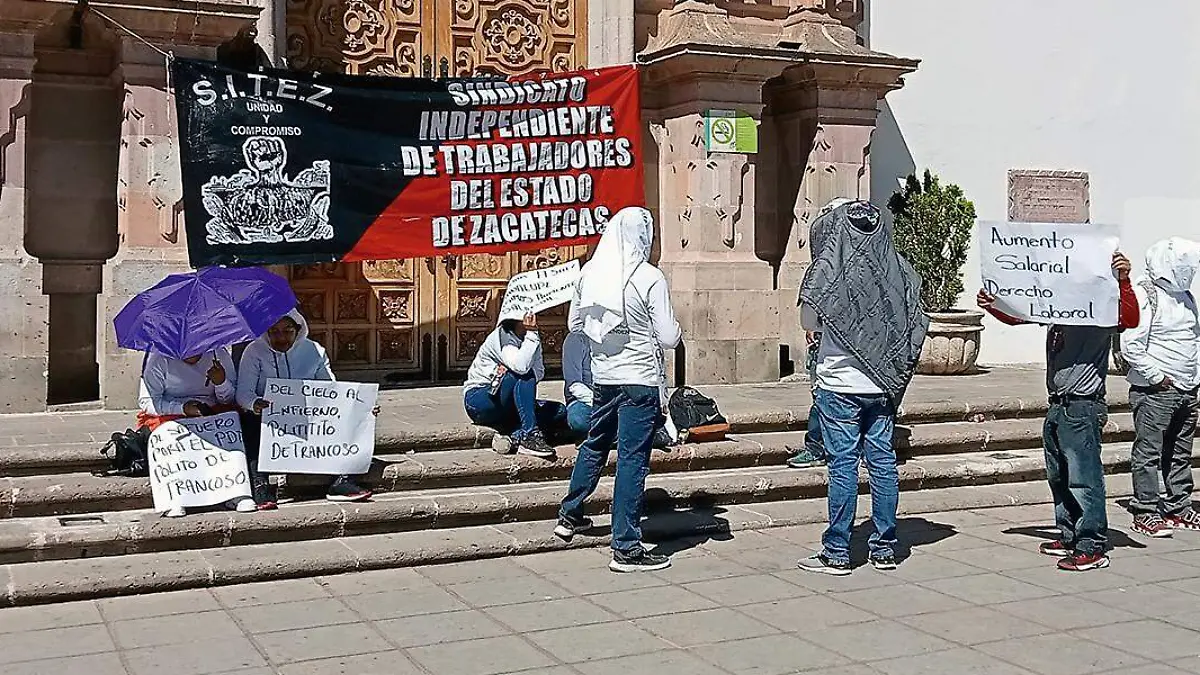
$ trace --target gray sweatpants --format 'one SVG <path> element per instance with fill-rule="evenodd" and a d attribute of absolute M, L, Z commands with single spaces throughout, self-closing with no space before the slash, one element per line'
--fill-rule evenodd
<path fill-rule="evenodd" d="M 1157 513 L 1164 515 L 1178 515 L 1191 507 L 1191 494 L 1193 490 L 1191 463 L 1193 440 L 1197 423 L 1197 404 L 1196 391 L 1184 392 L 1174 388 L 1162 391 L 1131 390 L 1130 397 L 1136 435 L 1131 454 L 1131 470 L 1134 495 L 1129 508 L 1134 514 Z M 1160 485 L 1164 492 L 1160 495 Z"/>

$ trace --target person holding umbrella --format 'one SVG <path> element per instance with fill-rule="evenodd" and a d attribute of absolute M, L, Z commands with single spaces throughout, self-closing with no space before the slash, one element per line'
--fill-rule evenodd
<path fill-rule="evenodd" d="M 237 384 L 236 401 L 243 411 L 243 432 L 248 453 L 257 459 L 262 414 L 272 403 L 264 397 L 268 378 L 335 381 L 327 354 L 321 345 L 308 338 L 308 325 L 299 311 L 292 309 L 246 348 L 240 360 L 240 376 Z M 362 501 L 371 498 L 372 492 L 361 487 L 347 476 L 338 476 L 329 486 L 326 497 L 329 501 L 342 502 Z M 264 477 L 257 475 L 254 486 L 255 500 L 261 509 L 275 508 L 275 499 Z"/>
<path fill-rule="evenodd" d="M 236 409 L 237 376 L 228 347 L 255 339 L 298 304 L 286 280 L 265 270 L 254 268 L 213 268 L 169 276 L 158 284 L 134 297 L 113 320 L 119 346 L 146 353 L 140 387 L 138 427 L 152 430 L 166 421 L 183 417 L 200 417 Z M 240 511 L 255 511 L 254 500 L 247 498 L 230 505 Z M 247 464 L 254 477 L 255 457 L 247 443 Z M 165 513 L 172 518 L 186 515 L 181 507 Z"/>

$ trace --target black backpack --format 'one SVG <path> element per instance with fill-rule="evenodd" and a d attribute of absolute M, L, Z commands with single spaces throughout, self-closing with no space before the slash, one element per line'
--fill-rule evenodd
<path fill-rule="evenodd" d="M 720 413 L 714 400 L 702 394 L 694 388 L 685 386 L 675 390 L 669 398 L 668 407 L 671 420 L 679 430 L 686 430 L 705 426 L 727 424 L 726 418 Z"/>
<path fill-rule="evenodd" d="M 109 463 L 111 469 L 97 474 L 107 476 L 138 477 L 149 477 L 148 454 L 148 441 L 151 431 L 144 427 L 137 430 L 128 429 L 122 433 L 114 433 L 109 442 L 100 450 L 101 454 Z"/>

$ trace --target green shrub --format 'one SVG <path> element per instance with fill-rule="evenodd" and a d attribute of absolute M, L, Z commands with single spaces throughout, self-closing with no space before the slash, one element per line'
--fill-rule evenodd
<path fill-rule="evenodd" d="M 936 176 L 926 169 L 921 181 L 914 175 L 908 176 L 903 190 L 898 191 L 889 199 L 888 207 L 894 217 L 894 240 L 898 251 L 910 262 L 922 279 L 921 301 L 926 312 L 942 312 L 952 308 L 964 289 L 963 272 L 971 237 L 975 227 L 976 215 L 973 203 L 966 199 L 958 185 L 942 186 Z"/>

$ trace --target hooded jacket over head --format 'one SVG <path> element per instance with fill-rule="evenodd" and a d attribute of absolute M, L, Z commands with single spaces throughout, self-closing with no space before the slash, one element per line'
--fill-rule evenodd
<path fill-rule="evenodd" d="M 898 407 L 914 373 L 930 320 L 920 306 L 921 279 L 912 267 L 895 249 L 890 228 L 876 207 L 864 201 L 849 201 L 827 210 L 814 221 L 811 233 L 812 263 L 801 285 L 799 302 L 815 314 L 820 321 L 823 338 L 830 338 L 860 363 L 866 376 Z"/>
<path fill-rule="evenodd" d="M 240 361 L 237 388 L 237 404 L 244 409 L 253 410 L 254 403 L 264 395 L 267 380 L 272 378 L 335 381 L 328 357 L 323 347 L 309 338 L 308 324 L 298 310 L 293 310 L 286 315 L 298 325 L 297 338 L 286 352 L 276 351 L 270 344 L 268 335 L 264 334 L 247 346 Z"/>
<path fill-rule="evenodd" d="M 149 416 L 176 416 L 185 414 L 183 409 L 186 403 L 193 401 L 211 406 L 233 403 L 237 381 L 237 375 L 229 349 L 221 349 L 201 355 L 196 364 L 192 365 L 182 360 L 156 353 L 146 355 L 139 387 L 139 408 Z M 215 359 L 220 362 L 226 373 L 226 380 L 220 387 L 209 382 L 208 373 Z"/>
<path fill-rule="evenodd" d="M 681 331 L 671 306 L 667 281 L 663 273 L 649 262 L 653 237 L 653 221 L 649 211 L 638 206 L 621 209 L 609 222 L 592 257 L 582 269 L 580 282 L 570 308 L 568 329 L 586 334 L 591 348 L 593 383 L 600 385 L 642 385 L 663 388 L 665 380 L 663 350 L 676 347 L 681 340 Z"/>
<path fill-rule="evenodd" d="M 1168 377 L 1176 388 L 1190 390 L 1200 385 L 1200 321 L 1195 300 L 1190 290 L 1200 264 L 1200 244 L 1182 238 L 1174 237 L 1154 243 L 1146 253 L 1146 271 L 1133 289 L 1138 301 L 1141 320 L 1136 327 L 1125 330 L 1121 335 L 1121 354 L 1130 367 L 1127 378 L 1133 387 L 1151 387 L 1159 385 Z"/>

